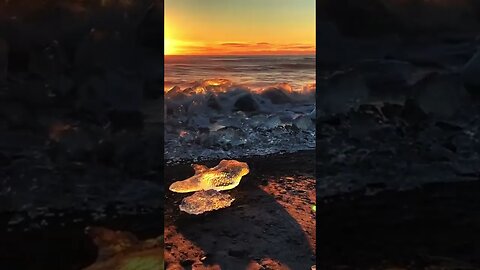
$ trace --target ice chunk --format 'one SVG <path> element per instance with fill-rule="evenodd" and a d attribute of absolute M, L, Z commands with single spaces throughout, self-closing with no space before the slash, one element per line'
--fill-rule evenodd
<path fill-rule="evenodd" d="M 309 116 L 300 116 L 296 118 L 293 123 L 298 129 L 306 131 L 315 129 L 314 128 L 314 124 L 312 120 Z"/>
<path fill-rule="evenodd" d="M 243 176 L 249 173 L 249 168 L 246 163 L 233 160 L 222 160 L 218 165 L 212 168 L 207 168 L 206 166 L 194 164 L 193 167 L 195 171 L 195 175 L 182 181 L 177 181 L 170 185 L 169 189 L 174 192 L 181 193 L 195 192 L 196 191 L 213 189 L 219 191 L 233 189 L 238 185 Z"/>
<path fill-rule="evenodd" d="M 206 117 L 199 115 L 194 115 L 188 119 L 188 126 L 196 129 L 201 128 L 209 128 L 210 124 L 209 119 Z"/>
<path fill-rule="evenodd" d="M 117 269 L 135 270 L 160 269 L 164 269 L 163 235 L 157 238 L 144 241 L 140 241 L 132 234 L 127 232 L 115 231 L 99 227 L 88 227 L 86 232 L 98 247 L 98 257 L 96 262 L 83 270 Z"/>
<path fill-rule="evenodd" d="M 221 146 L 228 149 L 229 148 L 236 146 L 244 145 L 246 142 L 246 136 L 244 132 L 240 129 L 238 128 L 229 127 L 225 127 L 227 128 L 222 128 L 217 131 L 213 133 L 212 140 L 212 144 L 214 145 Z"/>
<path fill-rule="evenodd" d="M 312 120 L 315 121 L 316 117 L 316 108 L 314 108 L 313 111 L 310 112 L 309 115 Z"/>
<path fill-rule="evenodd" d="M 278 115 L 273 115 L 269 117 L 268 118 L 263 124 L 263 127 L 266 129 L 273 129 L 278 127 L 283 123 Z"/>
<path fill-rule="evenodd" d="M 207 212 L 217 210 L 223 208 L 229 207 L 234 200 L 230 195 L 221 193 L 215 190 L 209 190 L 205 191 L 199 191 L 190 196 L 183 199 L 179 207 L 181 211 L 191 214 L 198 215 Z"/>

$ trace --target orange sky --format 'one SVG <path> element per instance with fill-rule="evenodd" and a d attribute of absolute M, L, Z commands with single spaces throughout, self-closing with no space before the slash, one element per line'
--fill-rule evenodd
<path fill-rule="evenodd" d="M 291 54 L 315 54 L 315 0 L 165 0 L 165 55 L 220 55 Z"/>

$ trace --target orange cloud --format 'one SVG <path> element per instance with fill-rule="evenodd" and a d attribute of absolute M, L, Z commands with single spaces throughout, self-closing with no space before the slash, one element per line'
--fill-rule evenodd
<path fill-rule="evenodd" d="M 172 54 L 182 55 L 257 55 L 272 55 L 315 54 L 315 46 L 310 44 L 275 44 L 264 42 L 251 43 L 239 42 L 225 42 L 210 44 L 182 43 L 177 41 L 177 47 Z"/>

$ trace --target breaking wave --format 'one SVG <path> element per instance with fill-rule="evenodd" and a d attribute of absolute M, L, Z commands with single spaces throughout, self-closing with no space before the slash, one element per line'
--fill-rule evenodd
<path fill-rule="evenodd" d="M 171 162 L 189 160 L 226 158 L 237 158 L 243 156 L 261 155 L 310 149 L 315 146 L 315 83 L 307 84 L 300 88 L 294 87 L 288 83 L 280 83 L 262 87 L 255 87 L 255 85 L 238 84 L 226 79 L 207 79 L 198 81 L 176 85 L 172 82 L 166 84 L 175 85 L 165 91 L 165 125 L 166 133 L 165 158 Z"/>

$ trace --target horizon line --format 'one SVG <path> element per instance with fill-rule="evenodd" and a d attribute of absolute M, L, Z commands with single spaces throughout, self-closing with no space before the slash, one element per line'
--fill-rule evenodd
<path fill-rule="evenodd" d="M 314 51 L 313 53 L 297 54 L 174 54 L 164 55 L 165 57 L 176 56 L 203 56 L 207 57 L 218 56 L 316 56 L 316 54 Z"/>

